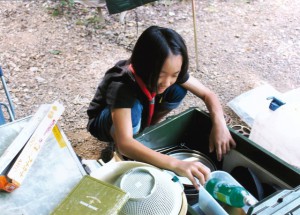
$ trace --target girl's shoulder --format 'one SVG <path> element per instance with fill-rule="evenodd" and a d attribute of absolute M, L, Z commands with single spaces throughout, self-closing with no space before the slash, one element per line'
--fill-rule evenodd
<path fill-rule="evenodd" d="M 124 79 L 124 81 L 129 80 L 134 80 L 134 78 L 130 70 L 129 71 L 127 60 L 123 60 L 118 62 L 105 73 L 105 78 L 107 78 L 111 79 L 111 78 L 120 80 Z"/>

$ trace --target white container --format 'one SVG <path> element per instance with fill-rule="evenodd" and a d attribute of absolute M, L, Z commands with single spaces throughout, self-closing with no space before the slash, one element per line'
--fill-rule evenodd
<path fill-rule="evenodd" d="M 199 200 L 198 204 L 201 210 L 207 215 L 228 215 L 228 214 L 220 204 L 209 194 L 203 186 L 200 186 L 199 195 Z M 228 173 L 224 171 L 215 171 L 211 173 L 210 178 L 218 178 L 223 180 L 229 183 L 235 185 L 243 187 L 242 186 L 239 182 L 238 182 Z M 249 206 L 245 206 L 242 208 L 246 213 L 249 208 Z M 251 195 L 253 194 L 250 194 L 253 199 L 256 199 Z"/>
<path fill-rule="evenodd" d="M 228 214 L 214 198 L 208 193 L 204 187 L 200 185 L 199 194 L 199 198 L 198 203 L 199 207 L 205 214 L 206 215 L 228 215 Z"/>

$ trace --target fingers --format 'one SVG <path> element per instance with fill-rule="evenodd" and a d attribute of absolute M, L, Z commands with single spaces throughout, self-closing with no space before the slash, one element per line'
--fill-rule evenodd
<path fill-rule="evenodd" d="M 222 150 L 217 150 L 216 154 L 217 152 L 217 160 L 220 161 L 222 160 L 223 155 Z"/>
<path fill-rule="evenodd" d="M 223 152 L 223 147 L 222 149 L 223 145 L 219 144 L 217 144 L 216 149 L 217 160 L 220 161 L 222 160 Z"/>
<path fill-rule="evenodd" d="M 231 138 L 230 143 L 231 148 L 235 148 L 236 147 L 236 143 L 233 138 Z"/>
<path fill-rule="evenodd" d="M 193 163 L 195 166 L 195 168 L 188 177 L 191 181 L 194 187 L 198 190 L 199 190 L 199 184 L 197 182 L 196 178 L 197 178 L 201 185 L 205 185 L 204 184 L 208 179 L 210 175 L 210 169 L 201 163 L 199 162 L 193 162 Z"/>
<path fill-rule="evenodd" d="M 215 140 L 214 138 L 210 138 L 209 145 L 209 149 L 210 153 L 213 152 L 214 148 L 216 150 L 217 160 L 220 161 L 222 160 L 223 155 L 227 154 L 231 149 L 236 147 L 236 144 L 233 138 L 231 136 L 226 140 Z"/>
<path fill-rule="evenodd" d="M 213 152 L 215 148 L 214 143 L 211 139 L 209 142 L 209 152 L 212 153 Z"/>
<path fill-rule="evenodd" d="M 233 139 L 231 140 L 233 141 L 222 143 L 223 144 L 218 144 L 217 151 L 216 149 L 217 157 L 218 161 L 221 161 L 223 156 L 224 155 L 225 155 L 230 152 L 231 148 L 235 148 L 235 144 L 236 145 Z"/>
<path fill-rule="evenodd" d="M 185 161 L 177 160 L 177 164 L 175 166 L 174 172 L 175 172 L 179 175 L 187 177 L 192 183 L 194 187 L 198 190 L 199 190 L 199 183 L 203 185 L 208 179 L 210 175 L 210 169 L 200 162 L 190 161 Z"/>
<path fill-rule="evenodd" d="M 195 178 L 191 173 L 189 176 L 188 174 L 188 178 L 192 183 L 195 188 L 195 189 L 199 190 L 199 186 Z"/>
<path fill-rule="evenodd" d="M 197 169 L 200 171 L 197 171 L 195 175 L 199 180 L 202 185 L 208 180 L 210 176 L 210 171 L 211 173 L 210 169 L 203 164 L 199 162 L 196 162 L 201 166 Z M 200 176 L 201 178 L 201 179 L 199 178 Z"/>
<path fill-rule="evenodd" d="M 229 153 L 232 147 L 231 146 L 232 143 L 231 140 L 230 141 L 223 144 L 223 155 Z"/>
<path fill-rule="evenodd" d="M 215 149 L 216 153 L 218 162 L 219 161 L 223 160 L 222 159 L 223 154 L 226 154 L 229 150 L 230 152 L 230 147 L 229 143 L 218 141 L 216 140 L 214 134 L 213 136 L 213 132 L 210 136 L 209 141 L 209 152 L 212 153 Z"/>

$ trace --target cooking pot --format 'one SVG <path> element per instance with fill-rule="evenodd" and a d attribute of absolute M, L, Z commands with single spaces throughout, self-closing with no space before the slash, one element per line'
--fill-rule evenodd
<path fill-rule="evenodd" d="M 202 153 L 198 151 L 189 149 L 178 149 L 168 152 L 167 154 L 180 160 L 189 161 L 196 161 L 200 162 L 210 169 L 212 171 L 210 172 L 217 170 L 217 169 L 215 165 L 209 157 Z"/>

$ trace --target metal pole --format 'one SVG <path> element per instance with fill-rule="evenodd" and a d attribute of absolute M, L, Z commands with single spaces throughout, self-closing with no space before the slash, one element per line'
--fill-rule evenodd
<path fill-rule="evenodd" d="M 195 0 L 192 0 L 192 4 L 193 18 L 194 35 L 195 50 L 196 60 L 196 70 L 199 71 L 198 56 L 198 50 L 197 39 L 196 24 L 196 13 L 195 4 Z"/>
<path fill-rule="evenodd" d="M 0 76 L 3 86 L 5 93 L 9 103 L 10 108 L 8 108 L 9 116 L 10 114 L 11 121 L 14 121 L 15 119 L 15 114 L 13 104 L 8 90 L 5 79 L 4 78 L 4 77 L 1 66 L 0 67 Z"/>

